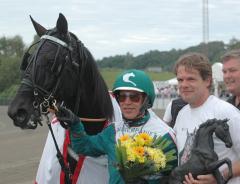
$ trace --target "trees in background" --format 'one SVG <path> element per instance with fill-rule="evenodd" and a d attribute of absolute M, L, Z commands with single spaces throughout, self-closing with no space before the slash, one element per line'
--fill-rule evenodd
<path fill-rule="evenodd" d="M 23 53 L 24 53 L 25 45 L 23 41 L 21 36 L 18 35 L 11 38 L 4 37 L 0 38 L 0 56 L 1 58 L 4 57 L 6 58 L 11 57 L 11 58 L 16 57 L 14 58 L 22 57 Z"/>
<path fill-rule="evenodd" d="M 205 46 L 202 44 L 198 44 L 200 45 L 189 47 L 190 48 L 175 50 L 177 49 L 172 49 L 169 51 L 163 51 L 153 50 L 138 56 L 134 57 L 132 54 L 128 53 L 125 55 L 120 55 L 108 57 L 103 58 L 103 59 L 98 61 L 97 63 L 100 68 L 120 68 L 127 69 L 132 68 L 141 69 L 145 69 L 149 67 L 154 67 L 152 66 L 160 67 L 165 71 L 172 71 L 175 62 L 179 57 L 181 55 L 188 52 L 203 52 Z M 227 47 L 226 46 L 223 41 L 213 41 L 215 42 L 211 42 L 207 45 L 208 51 L 208 56 L 211 62 L 212 63 L 219 62 L 220 58 L 221 55 L 225 52 Z"/>
<path fill-rule="evenodd" d="M 170 51 L 166 51 L 152 50 L 143 54 L 136 56 L 128 52 L 124 55 L 119 55 L 107 57 L 97 61 L 98 66 L 101 68 L 110 68 L 125 69 L 134 68 L 143 70 L 150 67 L 161 67 L 163 71 L 172 71 L 173 66 L 178 57 L 183 54 L 187 52 L 203 52 L 206 45 L 202 44 L 198 44 L 200 45 L 190 47 L 185 49 L 171 49 Z M 10 38 L 4 36 L 0 38 L 0 99 L 13 96 L 20 82 L 20 72 L 19 68 L 21 63 L 22 57 L 26 48 L 26 46 L 22 39 L 22 37 L 18 35 Z M 240 48 L 240 42 L 237 38 L 232 38 L 227 45 L 221 41 L 217 41 L 209 42 L 207 46 L 208 50 L 208 56 L 211 62 L 212 63 L 219 62 L 221 57 L 226 50 Z M 35 42 L 39 40 L 39 37 L 35 35 L 32 42 Z"/>
<path fill-rule="evenodd" d="M 25 47 L 25 45 L 21 37 L 17 35 L 11 38 L 3 37 L 0 38 L 0 100 L 4 98 L 8 98 L 12 95 L 13 91 L 16 91 L 16 85 L 19 84 L 20 80 L 20 72 L 19 68 L 21 59 L 23 55 Z"/>

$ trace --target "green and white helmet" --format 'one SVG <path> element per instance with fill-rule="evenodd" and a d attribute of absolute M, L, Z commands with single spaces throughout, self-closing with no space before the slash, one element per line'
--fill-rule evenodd
<path fill-rule="evenodd" d="M 149 104 L 148 103 L 148 108 L 152 107 L 155 97 L 154 87 L 152 81 L 149 77 L 145 72 L 140 70 L 132 69 L 133 70 L 128 70 L 118 76 L 114 84 L 113 88 L 113 92 L 115 93 L 120 90 L 132 90 L 136 91 L 143 92 L 148 96 Z"/>

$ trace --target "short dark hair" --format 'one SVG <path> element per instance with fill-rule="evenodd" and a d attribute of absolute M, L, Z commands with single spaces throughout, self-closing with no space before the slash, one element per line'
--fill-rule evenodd
<path fill-rule="evenodd" d="M 199 71 L 200 75 L 203 80 L 205 80 L 209 78 L 212 78 L 212 70 L 211 65 L 208 59 L 205 55 L 201 54 L 202 53 L 190 52 L 192 53 L 187 53 L 181 56 L 180 56 L 175 65 L 174 70 L 174 71 L 177 76 L 177 71 L 179 67 L 180 66 L 184 66 L 189 69 L 194 69 L 198 71 Z"/>

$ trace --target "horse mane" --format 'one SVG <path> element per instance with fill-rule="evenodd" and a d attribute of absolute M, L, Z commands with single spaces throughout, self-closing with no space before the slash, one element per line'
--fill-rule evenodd
<path fill-rule="evenodd" d="M 71 37 L 76 41 L 70 41 L 74 49 L 77 49 L 77 56 L 73 56 L 73 58 L 77 58 L 78 61 L 76 61 L 79 65 L 79 74 L 78 78 L 81 89 L 79 90 L 80 94 L 79 105 L 79 110 L 78 114 L 83 116 L 97 118 L 103 118 L 112 119 L 113 115 L 113 108 L 107 85 L 106 84 L 100 73 L 95 60 L 91 53 L 77 37 L 72 33 L 70 33 Z M 94 117 L 98 114 L 98 117 Z"/>
<path fill-rule="evenodd" d="M 199 128 L 200 129 L 201 128 L 210 126 L 216 123 L 217 121 L 218 123 L 218 120 L 214 118 L 215 119 L 209 119 L 205 122 L 200 125 Z"/>
<path fill-rule="evenodd" d="M 218 124 L 219 123 L 226 123 L 229 119 L 226 118 L 221 120 L 219 119 L 213 118 L 215 119 L 209 119 L 205 122 L 200 125 L 199 128 L 199 129 L 203 127 L 206 127 L 211 126 L 216 123 Z"/>

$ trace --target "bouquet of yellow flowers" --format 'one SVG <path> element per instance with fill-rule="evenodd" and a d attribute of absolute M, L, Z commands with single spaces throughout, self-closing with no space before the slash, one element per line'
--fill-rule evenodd
<path fill-rule="evenodd" d="M 153 175 L 161 171 L 161 172 L 165 170 L 169 170 L 170 165 L 167 165 L 167 162 L 176 159 L 176 150 L 169 150 L 165 152 L 162 151 L 169 146 L 168 145 L 172 143 L 168 140 L 161 137 L 153 137 L 146 133 L 141 133 L 133 136 L 126 134 L 120 137 L 116 145 L 116 156 L 118 163 L 118 169 L 126 183 L 130 183 L 130 181 L 139 180 L 137 179 L 142 178 L 145 176 Z"/>

